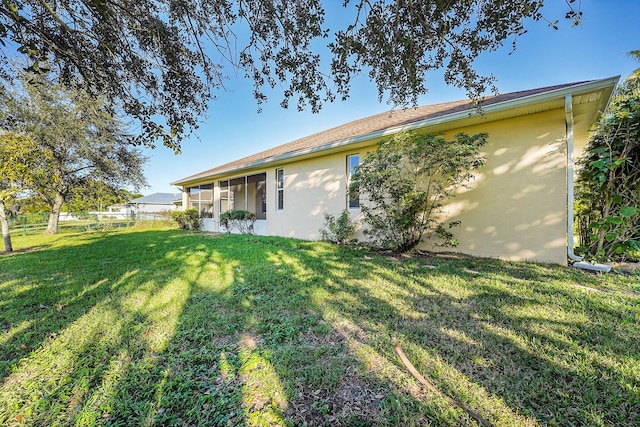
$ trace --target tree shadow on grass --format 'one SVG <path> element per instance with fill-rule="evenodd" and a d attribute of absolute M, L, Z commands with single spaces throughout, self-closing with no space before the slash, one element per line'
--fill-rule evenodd
<path fill-rule="evenodd" d="M 50 424 L 57 416 L 62 424 L 66 424 L 73 413 L 83 412 L 83 419 L 91 418 L 81 408 L 86 404 L 90 409 L 110 385 L 106 378 L 118 376 L 124 366 L 140 359 L 151 360 L 162 351 L 163 341 L 172 335 L 171 317 L 179 318 L 179 307 L 188 297 L 183 291 L 189 287 L 173 280 L 185 266 L 179 255 L 172 258 L 173 250 L 181 244 L 174 234 L 163 232 L 148 232 L 129 235 L 88 234 L 81 239 L 74 239 L 72 245 L 9 257 L 2 260 L 3 280 L 0 286 L 2 337 L 0 344 L 0 378 L 2 382 L 0 423 L 29 418 L 37 424 Z"/>
<path fill-rule="evenodd" d="M 472 407 L 495 425 L 554 424 L 556 414 L 569 411 L 559 422 L 630 425 L 638 420 L 637 381 L 625 360 L 638 360 L 637 348 L 622 331 L 615 346 L 605 338 L 611 323 L 592 320 L 595 315 L 629 320 L 629 307 L 618 299 L 591 300 L 581 306 L 579 292 L 553 285 L 559 274 L 555 269 L 532 265 L 453 260 L 432 268 L 413 260 L 400 262 L 347 248 L 285 239 L 244 236 L 207 237 L 176 232 L 154 232 L 96 235 L 81 244 L 22 255 L 31 262 L 0 260 L 13 274 L 0 283 L 0 298 L 9 314 L 3 316 L 2 371 L 0 422 L 41 424 L 140 425 L 475 425 L 471 418 L 420 387 L 399 362 L 392 346 L 397 339 L 417 368 L 441 390 Z M 577 354 L 584 366 L 580 369 L 573 366 L 570 354 Z M 63 259 L 66 270 L 56 268 Z"/>
<path fill-rule="evenodd" d="M 586 298 L 583 291 L 566 286 L 566 270 L 532 264 L 507 264 L 498 262 L 466 260 L 447 263 L 441 271 L 422 268 L 415 264 L 398 264 L 380 259 L 368 260 L 348 255 L 349 264 L 340 267 L 339 257 L 325 254 L 320 262 L 303 250 L 297 260 L 304 266 L 327 277 L 322 289 L 329 294 L 320 305 L 324 316 L 337 331 L 350 324 L 349 334 L 358 355 L 369 363 L 380 363 L 381 370 L 400 366 L 392 342 L 397 339 L 413 357 L 416 365 L 430 376 L 441 390 L 474 408 L 493 423 L 510 425 L 563 424 L 597 424 L 634 425 L 640 422 L 640 403 L 638 369 L 640 349 L 636 339 L 638 327 L 634 320 L 638 315 L 637 304 L 621 295 L 607 295 L 600 298 Z M 453 420 L 445 409 L 429 421 L 444 424 L 471 423 L 465 414 L 457 414 Z M 391 390 L 411 390 L 387 374 Z M 580 275 L 579 279 L 598 285 L 595 276 Z"/>
<path fill-rule="evenodd" d="M 566 284 L 566 270 L 561 276 L 559 267 L 545 267 L 533 264 L 511 264 L 485 261 L 480 269 L 472 270 L 463 265 L 449 264 L 440 281 L 437 272 L 416 275 L 414 297 L 406 300 L 406 305 L 417 309 L 400 331 L 404 340 L 416 346 L 415 357 L 424 360 L 423 369 L 437 377 L 462 375 L 469 380 L 468 391 L 451 388 L 450 394 L 472 402 L 496 420 L 501 419 L 501 414 L 491 408 L 489 396 L 499 398 L 511 409 L 526 415 L 530 424 L 591 425 L 607 424 L 620 425 L 637 425 L 640 421 L 640 397 L 636 391 L 640 381 L 636 369 L 639 365 L 640 346 L 634 339 L 639 329 L 632 320 L 638 313 L 637 304 L 621 295 L 586 296 L 584 291 Z M 584 282 L 598 284 L 596 276 L 575 275 Z M 410 275 L 416 268 L 409 266 L 405 272 Z M 449 389 L 445 381 L 442 388 Z"/>

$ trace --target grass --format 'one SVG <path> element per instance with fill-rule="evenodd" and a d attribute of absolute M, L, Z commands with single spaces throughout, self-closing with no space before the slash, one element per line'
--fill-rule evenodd
<path fill-rule="evenodd" d="M 479 259 L 412 258 L 380 256 L 358 249 L 280 238 L 233 235 L 211 236 L 168 229 L 129 229 L 69 233 L 56 236 L 14 236 L 14 248 L 31 250 L 0 256 L 0 425 L 220 425 L 396 425 L 477 426 L 469 415 L 422 387 L 403 366 L 393 348 L 397 340 L 418 371 L 443 392 L 470 407 L 494 426 L 579 425 L 640 426 L 640 277 L 636 275 L 594 275 L 563 267 Z"/>

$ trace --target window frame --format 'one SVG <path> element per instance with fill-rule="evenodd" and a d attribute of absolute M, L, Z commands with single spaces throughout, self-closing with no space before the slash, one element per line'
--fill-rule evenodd
<path fill-rule="evenodd" d="M 278 168 L 275 170 L 276 180 L 276 201 L 275 205 L 278 212 L 284 210 L 284 168 Z"/>
<path fill-rule="evenodd" d="M 359 194 L 353 195 L 350 189 L 351 184 L 353 175 L 355 170 L 360 164 L 360 153 L 354 153 L 346 156 L 346 189 L 345 193 L 346 201 L 346 205 L 349 210 L 356 210 L 360 209 L 360 199 Z M 352 165 L 352 159 L 357 159 L 357 165 Z"/>

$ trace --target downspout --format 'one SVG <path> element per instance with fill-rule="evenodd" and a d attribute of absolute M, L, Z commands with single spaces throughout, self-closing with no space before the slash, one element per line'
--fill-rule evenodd
<path fill-rule="evenodd" d="M 574 144 L 574 120 L 572 106 L 572 95 L 565 95 L 565 116 L 567 143 L 567 253 L 569 258 L 574 262 L 571 266 L 583 269 L 604 272 L 609 272 L 612 266 L 605 264 L 593 264 L 583 261 L 583 259 L 575 254 L 573 246 L 574 242 L 574 160 L 573 156 Z"/>
<path fill-rule="evenodd" d="M 582 261 L 581 257 L 575 255 L 573 246 L 574 242 L 574 160 L 573 156 L 574 142 L 574 124 L 572 106 L 572 95 L 565 95 L 565 120 L 566 124 L 567 152 L 567 219 L 567 243 L 568 257 L 572 260 L 578 262 Z"/>

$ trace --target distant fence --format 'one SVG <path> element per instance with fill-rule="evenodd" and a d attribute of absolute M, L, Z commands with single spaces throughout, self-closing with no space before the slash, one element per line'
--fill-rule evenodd
<path fill-rule="evenodd" d="M 140 213 L 130 212 L 126 213 L 118 212 L 61 212 L 59 220 L 59 227 L 78 229 L 77 231 L 97 229 L 109 229 L 127 227 L 135 225 L 141 221 L 165 221 L 169 219 L 168 215 L 164 213 Z M 45 231 L 48 225 L 49 213 L 32 213 L 14 216 L 8 218 L 9 225 L 11 233 L 21 232 L 25 235 Z"/>

